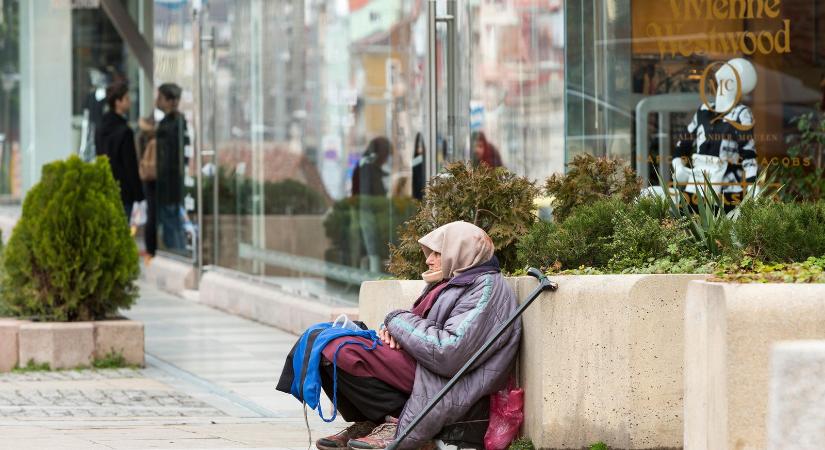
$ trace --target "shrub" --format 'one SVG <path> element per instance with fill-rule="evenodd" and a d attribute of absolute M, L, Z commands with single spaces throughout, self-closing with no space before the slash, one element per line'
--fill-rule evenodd
<path fill-rule="evenodd" d="M 628 206 L 619 199 L 614 198 L 596 201 L 592 204 L 578 207 L 560 225 L 541 223 L 533 226 L 527 236 L 519 243 L 518 248 L 524 265 L 533 266 L 554 270 L 571 269 L 582 266 L 595 267 L 606 267 L 612 256 L 609 247 L 614 231 L 614 215 L 619 211 L 625 210 Z"/>
<path fill-rule="evenodd" d="M 291 179 L 276 182 L 266 181 L 263 186 L 264 214 L 276 215 L 322 214 L 328 209 L 328 202 L 324 195 L 305 184 Z M 218 171 L 218 201 L 220 214 L 228 214 L 249 215 L 254 213 L 252 203 L 254 182 L 251 178 L 229 175 L 224 168 L 220 167 Z M 204 179 L 203 190 L 205 195 L 204 202 L 204 214 L 209 215 L 213 213 L 214 203 L 212 198 L 214 187 L 214 177 Z M 193 187 L 192 196 L 197 195 Z"/>
<path fill-rule="evenodd" d="M 793 118 L 791 122 L 796 124 L 798 134 L 789 137 L 788 160 L 777 166 L 777 173 L 780 181 L 785 187 L 779 192 L 784 200 L 809 201 L 817 201 L 825 198 L 825 115 L 817 112 L 809 112 Z"/>
<path fill-rule="evenodd" d="M 385 243 L 379 247 L 379 255 L 382 261 L 389 259 L 389 247 L 386 243 L 395 244 L 399 242 L 396 231 L 399 226 L 415 214 L 418 207 L 418 201 L 412 198 L 404 197 L 396 197 L 392 198 L 365 196 L 347 198 L 334 203 L 331 212 L 324 220 L 325 233 L 331 244 L 325 255 L 327 261 L 359 268 L 362 256 L 367 255 L 363 244 L 362 223 L 360 212 L 362 207 L 370 211 L 375 219 L 376 238 L 377 242 Z"/>
<path fill-rule="evenodd" d="M 620 272 L 634 268 L 640 268 L 650 264 L 656 260 L 667 259 L 672 261 L 689 258 L 698 259 L 700 251 L 686 231 L 684 222 L 672 219 L 668 217 L 662 218 L 657 217 L 658 210 L 653 206 L 659 202 L 653 199 L 643 199 L 637 204 L 616 212 L 613 219 L 614 231 L 609 244 L 606 245 L 606 251 L 612 254 L 608 264 L 609 271 Z"/>
<path fill-rule="evenodd" d="M 508 450 L 535 450 L 535 447 L 532 441 L 529 437 L 521 437 L 509 444 Z"/>
<path fill-rule="evenodd" d="M 641 181 L 630 167 L 626 166 L 622 160 L 618 159 L 600 158 L 586 154 L 576 156 L 568 166 L 568 172 L 564 175 L 554 175 L 547 180 L 545 188 L 548 195 L 554 197 L 553 208 L 554 219 L 559 222 L 569 216 L 576 207 L 589 204 L 601 199 L 617 197 L 626 203 L 630 202 L 639 195 L 641 187 Z"/>
<path fill-rule="evenodd" d="M 2 282 L 5 301 L 16 315 L 58 321 L 77 321 L 101 319 L 131 305 L 137 295 L 136 279 L 139 273 L 137 246 L 132 239 L 119 194 L 119 188 L 111 174 L 108 161 L 102 156 L 92 163 L 84 163 L 74 155 L 65 161 L 58 161 L 44 166 L 41 181 L 30 190 L 23 205 L 22 215 L 4 251 Z"/>
<path fill-rule="evenodd" d="M 500 168 L 496 169 L 481 165 L 474 167 L 464 162 L 448 165 L 444 173 L 434 178 L 426 188 L 424 202 L 418 213 L 403 225 L 399 233 L 399 244 L 390 246 L 390 272 L 400 278 L 418 278 L 426 269 L 425 258 L 417 241 L 426 234 L 440 226 L 453 221 L 462 220 L 473 223 L 486 231 L 492 239 L 503 270 L 510 272 L 519 267 L 516 251 L 516 246 L 520 238 L 525 235 L 536 220 L 533 203 L 538 191 L 533 182 Z"/>
<path fill-rule="evenodd" d="M 741 207 L 739 216 L 734 225 L 735 234 L 739 244 L 750 257 L 769 262 L 797 262 L 806 260 L 810 256 L 825 256 L 825 201 L 814 203 L 779 203 L 762 200 L 761 201 L 749 202 Z"/>

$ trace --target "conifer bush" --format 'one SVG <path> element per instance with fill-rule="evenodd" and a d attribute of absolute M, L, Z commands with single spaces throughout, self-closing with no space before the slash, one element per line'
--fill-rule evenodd
<path fill-rule="evenodd" d="M 520 268 L 516 252 L 516 245 L 520 238 L 525 235 L 537 219 L 534 213 L 534 200 L 539 190 L 532 181 L 518 176 L 502 168 L 491 168 L 485 165 L 474 166 L 466 163 L 455 163 L 446 167 L 445 172 L 433 179 L 427 187 L 423 203 L 417 214 L 400 227 L 398 245 L 391 245 L 389 271 L 398 278 L 418 279 L 426 269 L 425 257 L 417 240 L 442 225 L 460 220 L 472 223 L 485 230 L 494 242 L 497 256 L 504 271 L 511 272 Z"/>
<path fill-rule="evenodd" d="M 2 267 L 2 281 L 4 300 L 15 316 L 54 321 L 78 321 L 102 319 L 113 314 L 120 308 L 130 308 L 138 292 L 135 282 L 139 274 L 137 246 L 131 236 L 120 198 L 118 186 L 111 173 L 108 161 L 103 156 L 91 163 L 85 163 L 75 156 L 43 166 L 41 181 L 30 190 L 23 205 L 22 215 L 3 252 Z"/>

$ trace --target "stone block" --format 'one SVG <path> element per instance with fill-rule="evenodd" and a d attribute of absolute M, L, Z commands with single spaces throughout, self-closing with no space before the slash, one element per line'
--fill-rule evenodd
<path fill-rule="evenodd" d="M 12 319 L 0 318 L 0 373 L 10 371 L 17 367 L 19 354 L 18 339 L 19 328 L 20 324 L 25 322 Z"/>
<path fill-rule="evenodd" d="M 29 360 L 39 363 L 48 363 L 52 369 L 67 369 L 82 366 L 90 366 L 93 360 L 95 343 L 94 338 L 94 326 L 92 322 L 77 322 L 73 323 L 52 322 L 48 323 L 24 323 L 19 326 L 19 361 L 21 365 L 27 364 Z"/>
<path fill-rule="evenodd" d="M 825 340 L 782 342 L 774 345 L 771 358 L 771 371 L 768 418 L 768 450 L 819 450 L 825 445 L 825 371 Z"/>
<path fill-rule="evenodd" d="M 615 449 L 674 449 L 682 447 L 683 425 L 683 340 L 684 303 L 688 283 L 693 280 L 704 279 L 704 275 L 592 275 L 552 277 L 561 286 L 557 292 L 542 294 L 523 316 L 524 331 L 520 355 L 520 381 L 525 390 L 525 415 L 524 434 L 530 437 L 537 448 L 556 449 L 580 449 L 602 439 Z M 371 325 L 381 321 L 386 313 L 397 308 L 409 308 L 424 286 L 423 280 L 389 280 L 362 283 L 359 306 L 361 318 Z M 507 278 L 520 302 L 525 300 L 538 283 L 533 277 Z"/>
<path fill-rule="evenodd" d="M 769 360 L 772 346 L 779 341 L 790 340 L 825 339 L 825 284 L 743 284 L 698 282 L 689 285 L 685 315 L 685 448 L 692 450 L 749 449 L 764 449 L 767 445 L 767 418 L 770 371 Z"/>
<path fill-rule="evenodd" d="M 94 355 L 95 359 L 100 359 L 104 358 L 111 352 L 121 353 L 128 364 L 144 366 L 144 327 L 142 322 L 129 320 L 111 320 L 109 321 L 98 321 L 94 322 L 94 334 L 95 344 Z"/>
<path fill-rule="evenodd" d="M 309 327 L 317 323 L 333 321 L 340 313 L 356 313 L 355 309 L 309 301 L 303 297 L 285 291 L 275 286 L 253 281 L 246 277 L 239 277 L 220 272 L 206 272 L 200 282 L 200 303 L 272 326 L 296 334 L 300 334 Z"/>
<path fill-rule="evenodd" d="M 182 295 L 187 290 L 197 289 L 198 284 L 197 275 L 197 271 L 193 263 L 181 261 L 172 258 L 161 256 L 155 256 L 148 266 L 143 266 L 142 271 L 142 278 L 148 283 L 164 291 L 178 295 Z"/>

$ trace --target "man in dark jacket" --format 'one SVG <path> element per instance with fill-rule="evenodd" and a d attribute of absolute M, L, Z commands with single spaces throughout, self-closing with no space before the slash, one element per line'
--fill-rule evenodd
<path fill-rule="evenodd" d="M 127 84 L 120 82 L 116 82 L 107 87 L 106 99 L 108 106 L 108 110 L 102 117 L 97 140 L 100 146 L 98 154 L 108 156 L 113 176 L 120 186 L 120 193 L 127 220 L 131 217 L 131 213 L 134 203 L 144 200 L 144 195 L 138 172 L 138 162 L 135 148 L 134 131 L 128 126 L 127 116 L 131 104 Z"/>
<path fill-rule="evenodd" d="M 164 83 L 158 89 L 156 105 L 165 115 L 158 125 L 156 132 L 157 163 L 157 216 L 161 226 L 164 245 L 170 250 L 177 251 L 185 250 L 185 239 L 181 214 L 183 199 L 183 186 L 184 172 L 189 160 L 185 155 L 185 148 L 189 143 L 186 120 L 178 110 L 178 106 L 182 93 L 182 89 L 174 83 Z"/>

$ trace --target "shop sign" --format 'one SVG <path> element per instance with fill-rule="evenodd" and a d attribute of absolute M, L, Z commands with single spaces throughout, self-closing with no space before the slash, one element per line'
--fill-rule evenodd
<path fill-rule="evenodd" d="M 791 20 L 781 20 L 781 26 L 765 29 L 747 29 L 729 26 L 739 21 L 761 19 L 778 19 L 781 14 L 782 0 L 668 0 L 672 20 L 667 22 L 651 22 L 647 24 L 646 31 L 648 38 L 655 40 L 661 57 L 670 56 L 685 56 L 709 54 L 734 54 L 738 55 L 769 54 L 782 54 L 791 52 Z M 697 33 L 696 24 L 701 24 L 703 30 Z"/>

